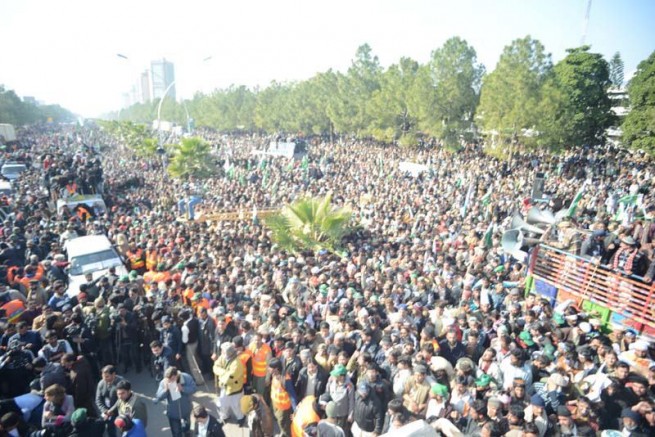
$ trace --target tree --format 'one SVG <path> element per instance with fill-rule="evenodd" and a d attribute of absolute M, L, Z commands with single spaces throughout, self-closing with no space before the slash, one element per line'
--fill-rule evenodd
<path fill-rule="evenodd" d="M 631 110 L 626 117 L 622 125 L 624 143 L 632 148 L 644 150 L 650 154 L 655 156 L 655 51 L 648 58 L 640 63 L 635 74 L 628 84 L 628 89 L 631 105 Z"/>
<path fill-rule="evenodd" d="M 432 57 L 427 67 L 427 76 L 420 93 L 415 98 L 421 100 L 420 106 L 422 107 L 423 130 L 451 143 L 465 135 L 470 126 L 475 109 L 479 101 L 479 94 L 482 78 L 484 74 L 484 66 L 478 63 L 476 51 L 464 40 L 458 37 L 453 37 L 446 41 L 443 46 L 432 53 Z"/>
<path fill-rule="evenodd" d="M 272 239 L 282 248 L 293 253 L 298 253 L 305 250 L 317 251 L 323 249 L 331 251 L 337 250 L 342 240 L 350 231 L 349 223 L 352 213 L 347 209 L 331 206 L 331 193 L 322 198 L 302 198 L 289 205 L 284 206 L 280 212 L 266 218 L 265 223 L 272 232 Z"/>
<path fill-rule="evenodd" d="M 214 162 L 211 155 L 211 146 L 198 137 L 192 137 L 190 138 L 182 138 L 180 144 L 176 145 L 173 150 L 173 156 L 168 167 L 169 174 L 175 178 L 186 179 L 190 177 L 199 178 L 205 178 L 211 176 L 215 170 Z"/>
<path fill-rule="evenodd" d="M 480 104 L 477 111 L 480 123 L 488 135 L 497 136 L 501 143 L 519 141 L 524 144 L 530 145 L 534 136 L 525 135 L 529 130 L 534 130 L 539 120 L 539 105 L 542 87 L 552 70 L 551 58 L 540 42 L 528 36 L 522 39 L 515 40 L 509 45 L 504 48 L 495 70 L 483 79 L 480 97 Z"/>
<path fill-rule="evenodd" d="M 618 89 L 622 88 L 624 80 L 624 65 L 623 61 L 619 52 L 616 52 L 610 61 L 609 66 L 609 73 L 610 79 L 612 86 Z"/>
<path fill-rule="evenodd" d="M 581 47 L 567 50 L 568 54 L 554 68 L 556 85 L 561 91 L 563 96 L 562 107 L 553 109 L 557 111 L 564 111 L 566 114 L 559 129 L 562 138 L 562 142 L 568 146 L 596 145 L 604 143 L 605 131 L 612 125 L 614 117 L 611 111 L 612 103 L 607 93 L 608 88 L 611 84 L 609 77 L 609 66 L 600 53 L 589 53 L 590 46 Z"/>
<path fill-rule="evenodd" d="M 411 94 L 413 93 L 416 79 L 419 69 L 419 63 L 409 58 L 401 58 L 400 62 L 391 66 L 381 76 L 379 89 L 374 92 L 369 102 L 367 111 L 371 117 L 371 121 L 367 130 L 375 138 L 382 141 L 390 142 L 403 137 L 412 138 L 417 128 L 417 115 L 411 108 Z"/>

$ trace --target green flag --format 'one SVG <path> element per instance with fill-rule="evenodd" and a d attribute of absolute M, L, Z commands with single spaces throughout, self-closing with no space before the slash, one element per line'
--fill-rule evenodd
<path fill-rule="evenodd" d="M 620 198 L 618 202 L 627 206 L 637 205 L 638 197 L 637 193 L 632 195 L 626 195 Z"/>
<path fill-rule="evenodd" d="M 232 165 L 227 171 L 227 176 L 229 180 L 233 180 L 235 176 L 235 169 Z"/>
<path fill-rule="evenodd" d="M 247 185 L 246 184 L 246 179 L 244 174 L 240 174 L 239 179 L 239 183 L 243 186 Z"/>
<path fill-rule="evenodd" d="M 481 199 L 481 202 L 484 206 L 488 206 L 491 202 L 491 195 L 492 193 L 490 189 Z"/>
<path fill-rule="evenodd" d="M 301 167 L 305 170 L 307 170 L 309 166 L 309 161 L 307 155 L 304 155 L 302 160 L 301 163 Z"/>
<path fill-rule="evenodd" d="M 484 235 L 484 239 L 485 245 L 488 249 L 492 247 L 493 227 L 493 222 L 490 222 L 489 226 L 486 231 Z"/>
<path fill-rule="evenodd" d="M 266 168 L 263 173 L 262 183 L 262 187 L 266 187 L 267 185 L 269 173 L 269 169 L 267 168 Z"/>
<path fill-rule="evenodd" d="M 287 164 L 286 168 L 285 168 L 287 172 L 289 172 L 293 171 L 294 166 L 294 162 L 293 158 L 291 159 L 290 159 L 288 164 Z"/>
<path fill-rule="evenodd" d="M 586 189 L 587 181 L 585 181 L 583 185 L 577 193 L 572 201 L 570 206 L 569 207 L 567 214 L 568 217 L 572 217 L 575 214 L 578 204 L 582 198 L 585 190 Z"/>

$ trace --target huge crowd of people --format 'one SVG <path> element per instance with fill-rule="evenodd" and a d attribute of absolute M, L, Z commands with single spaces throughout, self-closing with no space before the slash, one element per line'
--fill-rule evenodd
<path fill-rule="evenodd" d="M 213 146 L 217 174 L 208 179 L 171 180 L 160 157 L 140 158 L 98 127 L 47 127 L 22 129 L 19 143 L 5 149 L 3 160 L 24 162 L 28 168 L 13 184 L 13 192 L 2 197 L 0 237 L 0 301 L 4 314 L 0 347 L 0 436 L 128 436 L 163 435 L 148 426 L 148 403 L 163 403 L 172 435 L 224 436 L 227 422 L 247 429 L 251 436 L 373 436 L 424 425 L 445 436 L 592 436 L 613 430 L 623 436 L 655 436 L 655 367 L 649 338 L 626 326 L 608 324 L 568 301 L 556 303 L 526 287 L 527 266 L 504 252 L 500 240 L 516 212 L 530 209 L 534 175 L 545 175 L 543 207 L 557 211 L 568 206 L 585 185 L 572 217 L 549 232 L 549 243 L 649 283 L 655 274 L 653 213 L 655 206 L 653 165 L 644 155 L 613 148 L 580 149 L 560 154 L 518 152 L 507 162 L 487 156 L 479 145 L 469 145 L 455 153 L 434 144 L 408 149 L 358 140 L 309 138 L 306 159 L 252 155 L 272 138 L 200 132 Z M 334 204 L 351 209 L 355 227 L 338 251 L 288 253 L 278 247 L 256 211 L 277 208 L 303 196 L 322 196 L 332 192 Z M 107 235 L 126 262 L 127 275 L 114 268 L 96 277 L 90 272 L 78 291 L 69 289 L 66 243 L 84 235 Z M 89 194 L 101 194 L 107 210 L 56 208 L 56 200 Z M 152 379 L 157 389 L 153 400 L 134 393 L 127 372 Z M 192 195 L 200 197 L 193 220 L 181 220 L 180 201 Z M 427 170 L 415 177 L 397 169 L 401 160 L 425 165 Z M 241 211 L 237 220 L 206 220 L 221 211 Z M 193 396 L 198 389 L 211 393 L 211 403 Z"/>

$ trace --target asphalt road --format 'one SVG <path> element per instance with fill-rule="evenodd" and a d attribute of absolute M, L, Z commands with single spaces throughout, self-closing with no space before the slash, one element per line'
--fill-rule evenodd
<path fill-rule="evenodd" d="M 157 437 L 171 435 L 168 420 L 164 413 L 165 409 L 165 404 L 160 403 L 156 405 L 152 402 L 157 390 L 158 384 L 146 370 L 137 375 L 133 370 L 123 376 L 131 382 L 133 391 L 144 399 L 148 409 L 148 420 L 147 435 Z M 198 391 L 193 395 L 193 402 L 204 405 L 211 414 L 218 418 L 217 407 L 214 402 L 216 398 L 213 381 L 207 381 L 206 385 L 198 387 Z M 227 437 L 249 437 L 249 432 L 247 428 L 241 428 L 232 424 L 228 424 L 223 428 Z"/>

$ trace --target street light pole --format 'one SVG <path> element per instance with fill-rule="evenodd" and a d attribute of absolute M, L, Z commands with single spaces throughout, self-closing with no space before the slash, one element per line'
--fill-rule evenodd
<path fill-rule="evenodd" d="M 161 110 L 164 100 L 171 88 L 175 85 L 176 81 L 174 79 L 168 86 L 165 90 L 160 100 L 158 105 L 157 116 L 157 127 L 159 143 L 159 146 L 162 147 L 161 128 Z M 188 112 L 187 115 L 188 117 Z"/>

